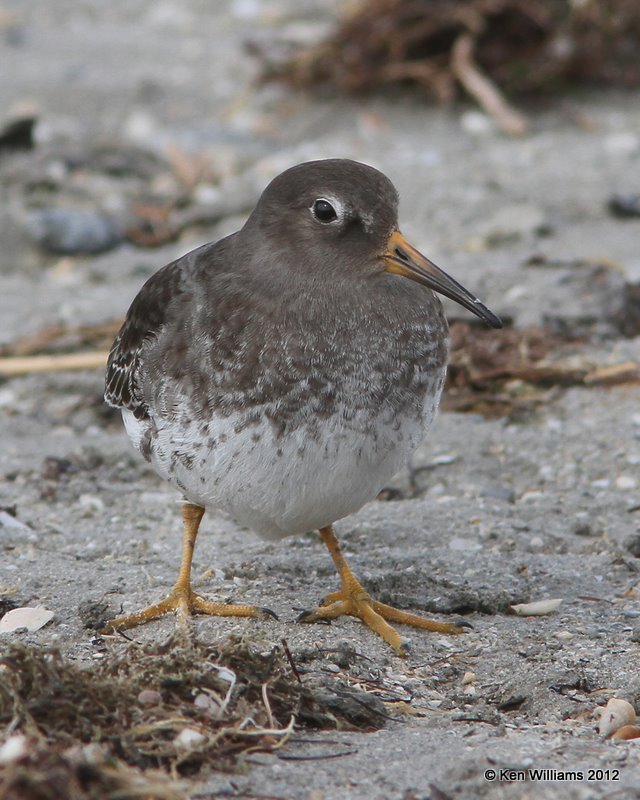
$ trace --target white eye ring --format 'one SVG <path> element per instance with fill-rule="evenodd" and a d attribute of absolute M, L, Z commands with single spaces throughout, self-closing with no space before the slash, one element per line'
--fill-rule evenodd
<path fill-rule="evenodd" d="M 318 197 L 311 205 L 310 210 L 315 220 L 325 225 L 343 221 L 344 216 L 344 210 L 342 204 L 334 198 Z"/>

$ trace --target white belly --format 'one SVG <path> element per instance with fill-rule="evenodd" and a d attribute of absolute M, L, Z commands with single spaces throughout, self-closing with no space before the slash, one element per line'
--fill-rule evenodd
<path fill-rule="evenodd" d="M 376 497 L 385 484 L 406 462 L 423 437 L 434 415 L 438 398 L 426 401 L 422 419 L 412 415 L 400 419 L 388 413 L 379 415 L 372 423 L 369 412 L 360 411 L 347 422 L 338 414 L 310 426 L 302 425 L 292 432 L 278 435 L 268 420 L 238 428 L 239 414 L 216 418 L 205 424 L 201 421 L 169 424 L 161 419 L 140 421 L 123 409 L 123 419 L 132 442 L 139 450 L 150 425 L 154 426 L 150 459 L 158 474 L 180 488 L 188 500 L 206 508 L 226 511 L 239 523 L 268 538 L 278 538 L 320 528 L 354 512 Z"/>

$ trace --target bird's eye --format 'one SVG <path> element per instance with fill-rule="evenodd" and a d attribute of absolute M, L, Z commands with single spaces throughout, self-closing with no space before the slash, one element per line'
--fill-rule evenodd
<path fill-rule="evenodd" d="M 313 204 L 312 209 L 312 213 L 319 222 L 326 224 L 335 221 L 338 217 L 337 213 L 333 205 L 327 200 L 322 198 L 316 200 Z"/>

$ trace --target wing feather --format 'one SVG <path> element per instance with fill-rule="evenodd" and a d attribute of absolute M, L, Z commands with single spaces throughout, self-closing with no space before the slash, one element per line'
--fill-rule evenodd
<path fill-rule="evenodd" d="M 139 418 L 148 417 L 148 408 L 142 393 L 140 378 L 141 361 L 146 343 L 158 336 L 166 323 L 168 307 L 184 292 L 181 259 L 168 265 L 153 275 L 144 285 L 129 308 L 125 321 L 114 342 L 109 355 L 105 383 L 105 401 L 111 406 L 129 409 Z"/>

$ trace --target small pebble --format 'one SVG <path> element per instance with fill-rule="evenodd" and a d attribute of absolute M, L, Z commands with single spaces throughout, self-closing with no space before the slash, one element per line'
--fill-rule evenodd
<path fill-rule="evenodd" d="M 520 502 L 534 502 L 539 500 L 543 497 L 543 493 L 539 491 L 535 490 L 531 490 L 524 493 L 520 496 Z"/>
<path fill-rule="evenodd" d="M 544 547 L 544 540 L 539 536 L 535 536 L 530 538 L 528 545 L 529 550 L 532 552 L 537 552 L 541 551 Z"/>
<path fill-rule="evenodd" d="M 474 136 L 485 136 L 496 132 L 496 125 L 492 118 L 482 112 L 473 110 L 469 110 L 461 115 L 460 120 L 460 125 L 463 131 Z"/>
<path fill-rule="evenodd" d="M 67 209 L 46 209 L 32 212 L 26 220 L 25 227 L 27 234 L 43 249 L 51 253 L 71 255 L 84 254 L 96 254 L 110 250 L 122 243 L 123 234 L 115 223 L 107 217 L 92 213 Z"/>
<path fill-rule="evenodd" d="M 211 696 L 205 693 L 201 692 L 194 699 L 194 705 L 200 710 L 210 717 L 218 716 L 222 706 L 214 700 Z"/>
<path fill-rule="evenodd" d="M 104 501 L 100 498 L 96 496 L 87 494 L 83 494 L 78 498 L 77 505 L 84 513 L 85 516 L 97 516 L 102 514 L 105 509 Z"/>
<path fill-rule="evenodd" d="M 629 475 L 620 475 L 615 482 L 615 486 L 617 489 L 626 490 L 635 489 L 637 485 L 636 479 Z"/>
<path fill-rule="evenodd" d="M 577 536 L 588 537 L 596 537 L 602 534 L 600 531 L 595 530 L 591 522 L 584 520 L 580 520 L 575 522 L 573 529 L 573 534 Z"/>
<path fill-rule="evenodd" d="M 476 674 L 472 671 L 465 671 L 463 676 L 461 682 L 463 686 L 471 684 L 475 682 L 476 678 Z"/>
<path fill-rule="evenodd" d="M 486 487 L 480 491 L 481 496 L 498 499 L 511 503 L 515 503 L 516 497 L 515 492 L 511 487 L 499 486 L 494 486 L 492 487 Z"/>
<path fill-rule="evenodd" d="M 146 706 L 157 705 L 162 702 L 162 697 L 160 693 L 156 690 L 146 689 L 141 691 L 138 695 L 137 699 L 140 704 Z"/>
<path fill-rule="evenodd" d="M 640 558 L 640 533 L 635 533 L 627 537 L 624 541 L 624 546 L 635 558 Z"/>
<path fill-rule="evenodd" d="M 444 454 L 438 455 L 432 459 L 431 464 L 433 466 L 448 465 L 453 463 L 457 461 L 459 457 L 455 454 L 448 453 Z"/>

